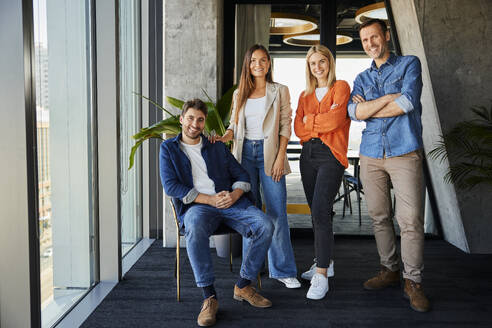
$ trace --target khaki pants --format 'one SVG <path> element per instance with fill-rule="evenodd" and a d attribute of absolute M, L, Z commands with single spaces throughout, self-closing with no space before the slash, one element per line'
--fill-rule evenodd
<path fill-rule="evenodd" d="M 401 156 L 389 158 L 376 159 L 360 155 L 361 173 L 361 178 L 369 213 L 373 220 L 373 228 L 381 264 L 393 271 L 400 269 L 396 249 L 395 234 L 392 219 L 390 188 L 390 180 L 393 185 L 394 192 L 396 197 L 396 205 L 395 216 L 400 228 L 401 238 L 401 255 L 404 266 L 403 277 L 420 283 L 424 266 L 423 261 L 424 236 L 423 219 L 424 186 L 422 166 L 422 151 L 418 150 Z"/>

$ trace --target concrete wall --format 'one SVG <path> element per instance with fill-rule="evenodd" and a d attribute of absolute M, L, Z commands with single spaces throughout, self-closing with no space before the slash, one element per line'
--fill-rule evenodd
<path fill-rule="evenodd" d="M 432 88 L 431 93 L 424 91 L 422 100 L 424 107 L 424 144 L 426 152 L 434 148 L 438 135 L 452 128 L 456 123 L 473 118 L 468 108 L 474 105 L 489 105 L 490 93 L 492 86 L 492 62 L 490 58 L 492 25 L 489 20 L 492 15 L 492 2 L 487 0 L 465 1 L 454 0 L 450 1 L 428 0 L 392 0 L 391 3 L 403 54 L 416 54 L 422 59 L 424 71 L 424 89 Z M 478 187 L 469 192 L 456 189 L 451 185 L 442 182 L 447 163 L 443 165 L 429 160 L 428 162 L 436 192 L 445 239 L 465 251 L 476 253 L 492 253 L 492 189 L 488 187 Z"/>
<path fill-rule="evenodd" d="M 219 69 L 222 65 L 223 0 L 211 0 L 207 1 L 193 0 L 185 0 L 181 1 L 165 1 L 164 6 L 164 95 L 185 100 L 197 97 L 205 100 L 207 96 L 201 91 L 202 87 L 215 102 L 220 91 Z M 164 217 L 163 236 L 164 246 L 172 248 L 175 244 L 175 225 L 167 199 L 164 203 Z M 170 105 L 166 104 L 166 109 L 172 109 Z"/>
<path fill-rule="evenodd" d="M 165 95 L 181 99 L 187 99 L 193 97 L 206 97 L 201 90 L 202 87 L 212 97 L 217 96 L 217 88 L 218 70 L 217 59 L 221 57 L 222 52 L 218 45 L 218 36 L 221 31 L 221 21 L 219 17 L 219 9 L 222 10 L 222 0 L 205 1 L 195 0 L 184 0 L 182 1 L 165 1 L 164 8 L 164 68 L 165 72 L 164 87 Z"/>

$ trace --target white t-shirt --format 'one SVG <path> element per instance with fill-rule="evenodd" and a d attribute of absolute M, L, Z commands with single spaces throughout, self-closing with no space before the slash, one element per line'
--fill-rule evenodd
<path fill-rule="evenodd" d="M 319 102 L 320 101 L 321 101 L 328 91 L 328 87 L 322 87 L 320 88 L 316 88 L 315 90 L 316 96 Z"/>
<path fill-rule="evenodd" d="M 262 128 L 265 113 L 266 101 L 266 96 L 254 99 L 248 98 L 244 108 L 245 120 L 245 138 L 252 140 L 259 140 L 264 139 Z"/>
<path fill-rule="evenodd" d="M 192 169 L 193 183 L 195 189 L 199 192 L 203 194 L 212 195 L 216 194 L 214 181 L 209 178 L 207 170 L 206 164 L 201 153 L 202 144 L 202 140 L 200 136 L 200 142 L 195 145 L 190 145 L 180 141 L 180 147 L 182 151 L 186 154 L 190 161 Z"/>

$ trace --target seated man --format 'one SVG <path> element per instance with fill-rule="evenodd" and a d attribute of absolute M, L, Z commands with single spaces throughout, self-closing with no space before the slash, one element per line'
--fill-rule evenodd
<path fill-rule="evenodd" d="M 160 172 L 162 184 L 167 195 L 176 199 L 176 208 L 181 227 L 184 227 L 188 255 L 194 274 L 197 286 L 202 288 L 204 300 L 202 308 L 197 321 L 200 326 L 209 326 L 214 324 L 218 305 L 217 296 L 214 287 L 214 276 L 208 239 L 222 222 L 251 240 L 251 246 L 243 260 L 238 281 L 234 287 L 234 299 L 249 302 L 252 306 L 264 308 L 272 306 L 271 302 L 256 292 L 251 283 L 262 266 L 272 239 L 273 227 L 270 220 L 245 197 L 244 193 L 250 191 L 249 175 L 234 158 L 223 143 L 212 144 L 202 135 L 207 114 L 207 105 L 198 99 L 185 102 L 180 118 L 182 133 L 175 138 L 164 141 L 160 149 Z"/>

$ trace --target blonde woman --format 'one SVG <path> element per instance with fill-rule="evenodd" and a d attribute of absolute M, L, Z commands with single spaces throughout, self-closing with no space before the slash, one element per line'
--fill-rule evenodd
<path fill-rule="evenodd" d="M 302 277 L 311 279 L 311 285 L 306 297 L 310 299 L 323 299 L 328 291 L 328 270 L 332 262 L 334 241 L 332 224 L 333 202 L 340 186 L 344 171 L 348 166 L 347 154 L 350 122 L 347 112 L 347 105 L 350 95 L 350 88 L 346 81 L 336 80 L 335 71 L 335 61 L 329 49 L 321 45 L 317 45 L 310 48 L 306 57 L 306 89 L 300 96 L 294 124 L 295 132 L 300 139 L 303 146 L 300 159 L 300 168 L 302 181 L 308 204 L 311 210 L 313 224 L 316 262 L 308 272 L 303 273 Z"/>
<path fill-rule="evenodd" d="M 234 140 L 233 155 L 249 173 L 251 180 L 251 190 L 258 208 L 262 209 L 262 200 L 260 192 L 260 186 L 266 205 L 266 213 L 271 219 L 275 228 L 271 246 L 268 252 L 268 262 L 270 277 L 279 280 L 288 288 L 297 288 L 301 286 L 297 278 L 297 270 L 290 238 L 286 207 L 286 186 L 285 175 L 291 173 L 286 154 L 286 149 L 291 133 L 292 112 L 289 91 L 286 86 L 273 82 L 272 77 L 270 56 L 266 48 L 261 45 L 254 45 L 245 53 L 239 85 L 233 96 L 233 106 L 231 116 L 231 123 L 225 134 L 216 139 L 225 142 Z M 247 239 L 243 239 L 243 254 L 249 250 L 249 243 Z"/>

